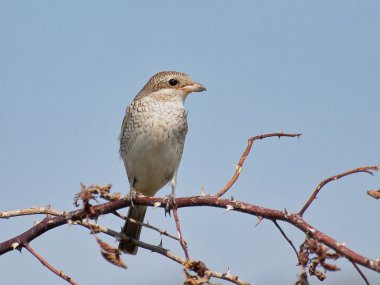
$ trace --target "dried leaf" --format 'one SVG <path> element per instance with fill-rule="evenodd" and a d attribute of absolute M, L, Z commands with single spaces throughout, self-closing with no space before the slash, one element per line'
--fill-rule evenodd
<path fill-rule="evenodd" d="M 197 273 L 199 275 L 197 276 L 203 277 L 208 269 L 202 261 L 188 260 L 183 264 L 184 269 L 191 270 Z"/>
<path fill-rule="evenodd" d="M 120 252 L 117 248 L 113 247 L 110 245 L 106 243 L 97 237 L 95 237 L 98 243 L 101 248 L 101 250 L 108 253 L 119 254 L 120 254 Z"/>
<path fill-rule="evenodd" d="M 107 252 L 103 252 L 103 250 L 101 253 L 104 258 L 111 263 L 119 267 L 127 269 L 128 268 L 126 264 L 124 263 L 120 257 L 120 254 L 115 254 Z"/>
<path fill-rule="evenodd" d="M 307 279 L 307 274 L 304 272 L 300 273 L 302 274 L 297 275 L 297 281 L 292 285 L 309 285 L 309 283 Z"/>
<path fill-rule="evenodd" d="M 322 264 L 322 265 L 324 269 L 328 270 L 329 271 L 339 271 L 340 269 L 340 268 L 333 264 L 325 263 Z"/>
<path fill-rule="evenodd" d="M 101 253 L 104 258 L 109 262 L 119 267 L 127 269 L 127 266 L 120 257 L 121 253 L 117 248 L 115 248 L 108 244 L 103 241 L 97 237 L 95 237 L 101 249 Z"/>
<path fill-rule="evenodd" d="M 376 199 L 380 199 L 380 190 L 371 190 L 367 191 L 367 194 Z"/>
<path fill-rule="evenodd" d="M 210 284 L 209 280 L 210 278 L 211 277 L 205 275 L 205 272 L 208 270 L 205 265 L 202 261 L 198 261 L 188 260 L 185 263 L 183 267 L 185 269 L 184 272 L 186 276 L 184 283 L 184 285 L 197 285 Z M 188 272 L 187 270 L 189 270 L 193 271 L 197 273 L 197 275 L 193 275 Z"/>

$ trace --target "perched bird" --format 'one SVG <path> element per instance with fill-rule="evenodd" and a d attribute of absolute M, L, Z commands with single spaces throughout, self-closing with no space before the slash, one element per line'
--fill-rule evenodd
<path fill-rule="evenodd" d="M 192 92 L 201 92 L 207 90 L 204 86 L 195 82 L 186 74 L 173 71 L 163 71 L 154 75 L 137 95 L 127 109 L 121 128 L 120 141 L 120 154 L 123 160 L 129 180 L 131 191 L 136 191 L 147 196 L 152 196 L 170 181 L 173 195 L 176 185 L 176 177 L 184 146 L 185 139 L 188 129 L 186 111 L 184 107 L 184 102 L 188 94 Z M 122 230 L 127 236 L 138 240 L 141 232 L 141 226 L 132 222 L 126 222 Z M 131 206 L 128 213 L 128 217 L 138 221 L 143 221 L 146 211 L 146 206 Z M 122 241 L 119 245 L 119 249 L 126 253 L 137 254 L 137 247 L 131 242 Z"/>

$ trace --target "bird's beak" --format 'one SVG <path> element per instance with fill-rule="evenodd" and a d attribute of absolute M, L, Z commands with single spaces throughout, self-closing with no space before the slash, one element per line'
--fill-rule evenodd
<path fill-rule="evenodd" d="M 182 89 L 188 93 L 195 92 L 202 92 L 206 90 L 206 88 L 202 85 L 198 83 L 194 82 L 193 84 L 185 86 L 180 89 Z"/>

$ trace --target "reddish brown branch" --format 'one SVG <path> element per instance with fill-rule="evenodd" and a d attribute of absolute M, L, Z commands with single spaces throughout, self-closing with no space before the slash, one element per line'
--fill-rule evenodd
<path fill-rule="evenodd" d="M 253 144 L 255 140 L 261 140 L 270 137 L 298 137 L 302 135 L 300 134 L 299 134 L 277 133 L 272 133 L 270 134 L 260 135 L 252 137 L 248 140 L 248 144 L 240 159 L 238 164 L 236 165 L 236 169 L 234 174 L 230 180 L 227 183 L 220 191 L 215 194 L 215 196 L 220 197 L 222 196 L 232 187 L 239 177 L 245 160 L 249 154 L 251 150 Z"/>
<path fill-rule="evenodd" d="M 208 206 L 222 208 L 232 207 L 236 211 L 261 217 L 265 219 L 276 220 L 280 220 L 291 224 L 319 242 L 334 250 L 338 253 L 352 261 L 376 272 L 380 272 L 380 261 L 369 259 L 351 250 L 342 243 L 340 243 L 309 224 L 298 214 L 291 214 L 254 205 L 238 201 L 211 196 L 194 196 L 192 197 L 176 198 L 175 203 L 177 208 L 198 206 Z M 52 229 L 72 221 L 85 219 L 87 215 L 83 209 L 70 212 L 65 216 L 47 217 L 42 221 L 25 232 L 0 244 L 0 255 L 15 249 L 15 244 L 25 244 Z M 91 213 L 96 213 L 98 216 L 107 214 L 130 205 L 132 203 L 127 199 L 121 199 L 94 206 L 92 206 Z M 133 201 L 135 205 L 144 205 L 154 207 L 156 203 L 161 203 L 161 207 L 165 207 L 165 203 L 162 203 L 162 198 L 152 197 L 138 196 Z"/>
<path fill-rule="evenodd" d="M 319 183 L 317 187 L 312 194 L 299 213 L 300 216 L 303 216 L 304 213 L 316 198 L 320 190 L 327 184 L 332 181 L 334 181 L 349 175 L 357 173 L 367 173 L 373 175 L 373 171 L 379 171 L 380 169 L 378 166 L 365 166 L 367 167 L 362 167 L 347 171 L 342 173 L 328 178 Z"/>
<path fill-rule="evenodd" d="M 189 259 L 189 256 L 187 246 L 183 238 L 180 225 L 179 219 L 176 206 L 175 208 L 174 206 L 173 210 L 173 214 L 176 225 L 176 227 L 179 237 L 181 246 L 184 252 L 186 259 Z"/>
<path fill-rule="evenodd" d="M 28 243 L 25 243 L 21 245 L 25 248 L 34 256 L 47 268 L 52 272 L 69 283 L 73 285 L 78 285 L 73 279 L 66 275 L 61 271 L 58 270 L 54 267 L 48 262 L 38 253 L 31 247 L 30 247 Z"/>
<path fill-rule="evenodd" d="M 239 177 L 245 160 L 249 154 L 255 140 L 271 137 L 299 137 L 300 134 L 274 133 L 252 137 L 248 140 L 248 144 L 240 159 L 233 176 L 223 188 L 214 196 L 199 196 L 179 198 L 175 199 L 173 212 L 181 246 L 185 252 L 186 260 L 173 255 L 167 250 L 138 241 L 134 241 L 137 245 L 157 252 L 185 266 L 189 261 L 190 267 L 198 266 L 201 271 L 205 270 L 212 276 L 230 281 L 237 284 L 248 284 L 229 273 L 224 274 L 208 271 L 206 267 L 199 266 L 200 262 L 189 260 L 189 257 L 186 244 L 182 237 L 177 208 L 199 206 L 206 206 L 223 208 L 257 216 L 261 219 L 269 219 L 273 222 L 296 253 L 300 262 L 300 257 L 292 242 L 277 223 L 279 220 L 289 223 L 305 233 L 309 237 L 335 251 L 337 256 L 342 256 L 348 259 L 363 278 L 368 285 L 368 281 L 357 265 L 361 265 L 376 272 L 380 272 L 380 261 L 369 259 L 355 252 L 307 223 L 302 217 L 304 213 L 316 198 L 319 192 L 327 183 L 355 173 L 363 172 L 373 174 L 372 172 L 380 170 L 378 166 L 363 167 L 348 171 L 328 178 L 319 183 L 309 199 L 298 214 L 293 214 L 257 206 L 234 200 L 229 200 L 219 198 L 232 187 Z M 0 218 L 8 218 L 14 216 L 41 213 L 48 213 L 57 217 L 48 216 L 42 221 L 23 233 L 0 244 L 0 255 L 20 247 L 24 247 L 54 273 L 72 284 L 76 284 L 72 279 L 53 267 L 30 247 L 28 243 L 44 233 L 56 227 L 69 223 L 76 222 L 84 224 L 84 219 L 96 219 L 101 215 L 113 213 L 117 210 L 131 205 L 131 199 L 119 199 L 120 194 L 110 195 L 110 184 L 99 193 L 99 186 L 93 186 L 94 192 L 84 191 L 80 193 L 90 195 L 85 197 L 78 196 L 77 202 L 81 199 L 84 205 L 83 209 L 69 212 L 52 211 L 45 209 L 38 210 L 32 209 L 4 212 L 0 212 Z M 158 206 L 165 207 L 162 198 L 139 196 L 133 199 L 134 205 Z M 94 206 L 89 203 L 93 199 L 95 194 L 110 201 L 106 203 Z M 106 233 L 122 239 L 127 238 L 107 228 Z"/>

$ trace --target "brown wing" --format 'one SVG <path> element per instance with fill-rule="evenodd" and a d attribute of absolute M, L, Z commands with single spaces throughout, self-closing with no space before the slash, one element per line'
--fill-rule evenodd
<path fill-rule="evenodd" d="M 121 156 L 125 157 L 130 149 L 131 149 L 136 140 L 138 136 L 145 132 L 146 132 L 146 126 L 144 126 L 144 121 L 149 117 L 148 110 L 150 108 L 148 104 L 139 100 L 134 100 L 127 109 L 122 123 L 120 137 L 119 136 L 120 143 L 120 147 L 119 151 Z"/>

